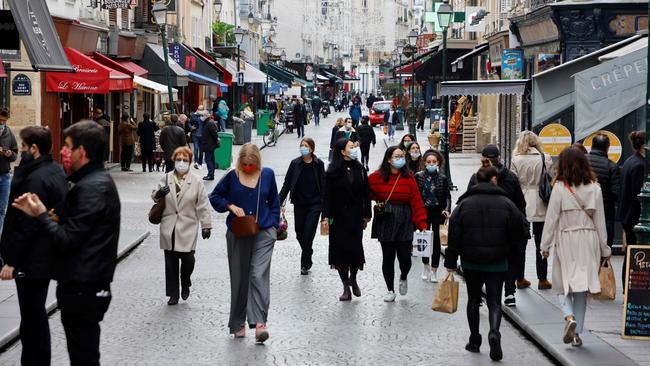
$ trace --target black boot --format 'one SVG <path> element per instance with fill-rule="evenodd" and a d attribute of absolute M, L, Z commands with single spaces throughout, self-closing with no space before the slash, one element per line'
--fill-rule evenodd
<path fill-rule="evenodd" d="M 468 343 L 466 344 L 465 349 L 470 352 L 475 353 L 479 353 L 480 351 L 480 347 L 482 342 L 482 338 L 480 334 L 476 334 L 478 335 L 470 335 L 470 338 Z"/>
<path fill-rule="evenodd" d="M 356 275 L 352 276 L 350 281 L 352 292 L 355 295 L 353 296 L 360 297 L 361 295 L 361 291 L 359 286 L 357 282 Z"/>
<path fill-rule="evenodd" d="M 343 281 L 344 292 L 343 293 L 339 298 L 340 301 L 351 301 L 351 299 L 350 282 L 348 281 Z"/>
<path fill-rule="evenodd" d="M 491 331 L 488 337 L 490 348 L 490 358 L 494 361 L 500 361 L 503 357 L 501 346 L 500 337 L 500 333 Z"/>

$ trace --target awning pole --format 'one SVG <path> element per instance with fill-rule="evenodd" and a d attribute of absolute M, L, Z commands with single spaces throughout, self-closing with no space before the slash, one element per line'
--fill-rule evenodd
<path fill-rule="evenodd" d="M 638 196 L 641 204 L 641 212 L 639 220 L 639 224 L 635 226 L 634 230 L 637 234 L 637 242 L 640 244 L 650 244 L 650 173 L 649 169 L 650 165 L 650 154 L 648 154 L 648 148 L 650 145 L 650 84 L 647 83 L 646 90 L 645 118 L 646 118 L 645 128 L 646 134 L 646 142 L 645 147 L 646 151 L 645 156 L 645 176 L 643 188 Z M 648 4 L 648 13 L 650 16 L 650 1 Z M 650 54 L 650 47 L 647 47 L 648 56 Z M 650 73 L 648 73 L 647 80 L 650 81 Z M 629 254 L 628 251 L 626 254 L 626 259 Z"/>

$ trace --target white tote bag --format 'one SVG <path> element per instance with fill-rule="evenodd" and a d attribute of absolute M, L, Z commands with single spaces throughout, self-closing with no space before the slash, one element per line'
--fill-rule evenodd
<path fill-rule="evenodd" d="M 413 233 L 412 252 L 412 257 L 429 257 L 432 255 L 433 235 L 433 231 L 428 230 L 421 232 L 417 231 Z"/>

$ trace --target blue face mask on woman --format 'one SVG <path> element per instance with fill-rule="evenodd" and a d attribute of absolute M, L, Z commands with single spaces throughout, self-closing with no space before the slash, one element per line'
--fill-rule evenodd
<path fill-rule="evenodd" d="M 432 165 L 426 165 L 426 169 L 428 173 L 434 173 L 438 172 L 438 166 L 434 164 L 430 164 Z"/>
<path fill-rule="evenodd" d="M 400 158 L 393 159 L 392 163 L 390 164 L 396 169 L 400 169 L 405 166 L 406 162 L 405 158 L 402 157 Z"/>
<path fill-rule="evenodd" d="M 309 148 L 307 147 L 301 146 L 300 149 L 300 153 L 302 157 L 306 157 L 307 156 L 311 153 Z"/>

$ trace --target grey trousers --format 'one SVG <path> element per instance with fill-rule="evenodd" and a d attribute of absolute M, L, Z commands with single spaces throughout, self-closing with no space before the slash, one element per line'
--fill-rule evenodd
<path fill-rule="evenodd" d="M 230 316 L 228 325 L 231 334 L 236 332 L 248 321 L 249 326 L 254 329 L 257 323 L 266 323 L 270 301 L 270 269 L 273 250 L 277 235 L 276 228 L 261 230 L 255 237 L 235 238 L 229 229 L 226 234 L 229 268 L 231 284 L 231 301 Z"/>

